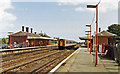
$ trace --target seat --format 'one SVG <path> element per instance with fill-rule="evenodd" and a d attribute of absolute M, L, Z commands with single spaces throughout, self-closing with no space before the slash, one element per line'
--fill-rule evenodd
<path fill-rule="evenodd" d="M 107 54 L 108 50 L 106 50 L 105 53 L 101 53 L 101 56 L 105 56 Z"/>

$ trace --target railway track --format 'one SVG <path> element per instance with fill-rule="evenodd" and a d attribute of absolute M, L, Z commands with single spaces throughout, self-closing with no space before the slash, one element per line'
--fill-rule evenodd
<path fill-rule="evenodd" d="M 33 56 L 30 60 L 30 58 L 26 60 L 26 59 L 21 60 L 23 61 L 17 61 L 14 65 L 10 65 L 10 63 L 5 66 L 8 66 L 3 68 L 3 66 L 2 69 L 3 69 L 2 72 L 5 72 L 15 68 L 20 67 L 33 62 L 39 60 L 44 59 L 42 58 L 48 57 L 56 53 L 59 53 L 57 52 L 51 52 L 51 54 L 43 56 L 39 56 L 38 58 L 38 56 L 33 58 Z"/>
<path fill-rule="evenodd" d="M 24 54 L 33 52 L 46 50 L 51 49 L 55 49 L 59 47 L 43 47 L 45 48 L 40 48 L 32 49 L 20 50 L 13 50 L 6 52 L 0 52 L 0 58 L 3 58 L 13 56 Z"/>
<path fill-rule="evenodd" d="M 43 49 L 45 50 L 41 50 L 33 51 L 29 53 L 30 52 L 26 53 L 25 51 L 25 54 L 19 54 L 21 53 L 10 55 L 12 56 L 4 57 L 2 60 L 2 65 L 0 65 L 1 69 L 2 68 L 1 72 L 3 73 L 12 72 L 28 72 L 35 73 L 44 72 L 48 72 L 53 68 L 60 62 L 74 51 L 75 50 L 63 50 L 47 49 Z"/>
<path fill-rule="evenodd" d="M 4 58 L 2 58 L 2 64 L 9 62 L 12 62 L 16 60 L 20 60 L 27 57 L 27 58 L 31 56 L 32 55 L 42 54 L 48 52 L 55 50 L 53 49 L 43 49 L 45 50 L 41 50 L 36 52 L 32 52 L 28 54 L 24 54 L 18 55 L 14 56 L 16 55 L 10 57 Z M 22 57 L 21 58 L 21 56 L 22 56 Z"/>
<path fill-rule="evenodd" d="M 66 55 L 68 55 L 68 53 L 70 53 L 71 52 L 72 53 L 72 51 L 67 51 L 67 50 L 60 50 L 61 51 L 55 52 L 48 55 L 46 55 L 42 57 L 41 58 L 28 63 L 25 63 L 24 64 L 18 67 L 14 67 L 13 69 L 11 69 L 5 72 L 31 72 L 31 73 L 39 73 L 35 71 L 40 69 L 40 68 L 44 68 L 44 69 L 40 70 L 44 72 L 45 71 L 46 72 L 45 68 L 48 68 L 46 67 L 48 65 L 49 66 L 52 65 L 54 63 L 55 64 L 59 63 L 60 61 L 62 61 L 63 57 L 64 56 L 65 59 L 65 55 L 64 55 L 66 53 Z M 53 68 L 55 65 L 51 66 L 52 68 L 51 69 Z M 59 58 L 61 57 L 62 59 Z M 56 63 L 55 63 L 56 62 Z M 44 68 L 45 67 L 45 68 Z M 49 67 L 50 68 L 50 67 Z M 50 69 L 49 69 L 50 70 Z"/>
<path fill-rule="evenodd" d="M 56 57 L 57 58 L 52 59 L 48 62 L 46 63 L 42 66 L 30 72 L 33 73 L 47 73 L 52 69 L 59 63 L 73 52 L 74 51 L 70 51 L 70 52 L 63 53 L 63 54 Z"/>
<path fill-rule="evenodd" d="M 11 54 L 5 55 L 3 53 L 7 53 L 7 52 L 2 52 L 3 55 L 1 55 L 1 58 L 3 63 L 5 61 L 6 62 L 6 61 L 10 61 L 11 60 L 12 61 L 12 59 L 19 58 L 22 56 L 24 57 L 24 56 L 30 56 L 31 54 L 39 54 L 39 53 L 42 53 L 43 51 L 47 51 L 52 49 L 53 50 L 53 49 L 58 49 L 56 47 L 53 47 L 53 48 L 38 48 L 38 49 L 30 49 L 29 52 L 28 52 L 28 49 L 26 53 L 26 49 L 24 53 L 23 50 L 19 50 L 19 52 L 18 53 L 16 53 L 12 51 Z M 5 56 L 4 58 L 3 56 Z M 30 53 L 28 54 L 28 53 Z M 22 52 L 21 52 L 22 51 Z M 10 53 L 10 52 L 9 52 Z M 13 54 L 12 53 L 13 53 Z"/>
<path fill-rule="evenodd" d="M 3 69 L 3 72 L 16 72 L 17 69 L 20 69 L 17 72 L 31 72 L 31 70 L 33 70 L 33 68 L 31 68 L 32 66 L 36 65 L 36 63 L 40 65 L 42 65 L 45 63 L 49 60 L 53 59 L 54 57 L 56 57 L 55 55 L 57 54 L 58 55 L 62 54 L 64 52 L 64 50 L 59 51 L 58 50 L 54 52 L 51 52 L 51 53 L 47 54 L 46 55 L 42 56 L 40 58 L 31 59 L 31 60 L 27 61 L 26 62 L 24 61 L 24 63 L 17 64 L 8 68 L 5 68 Z M 26 66 L 28 69 L 25 69 Z M 35 69 L 36 67 L 34 67 Z M 35 64 L 33 65 L 33 64 Z M 28 70 L 28 69 L 30 69 Z M 24 68 L 24 69 L 23 68 Z M 22 69 L 22 70 L 21 70 Z"/>
<path fill-rule="evenodd" d="M 49 47 L 49 48 L 38 48 L 38 49 L 31 49 L 29 50 L 29 53 L 27 49 L 27 53 L 25 52 L 24 54 L 23 50 L 19 50 L 19 52 L 18 53 L 13 53 L 14 51 L 11 51 L 11 53 L 13 53 L 13 54 L 8 54 L 8 55 L 5 55 L 6 57 L 4 57 L 2 58 L 2 55 L 1 55 L 2 53 L 7 53 L 7 52 L 0 52 L 0 56 L 1 56 L 0 61 L 1 62 L 0 68 L 2 68 L 3 69 L 4 67 L 6 67 L 6 66 L 11 66 L 11 64 L 18 63 L 16 61 L 18 61 L 18 60 L 20 61 L 21 60 L 22 61 L 22 59 L 25 59 L 26 58 L 27 59 L 28 57 L 31 57 L 33 55 L 35 56 L 35 55 L 42 54 L 47 52 L 54 51 L 54 49 L 56 49 L 57 47 Z M 31 52 L 31 51 L 33 51 Z M 22 53 L 20 54 L 20 53 Z M 21 51 L 22 51 L 22 52 Z M 9 53 L 10 53 L 10 52 Z M 22 52 L 23 52 L 23 53 Z M 4 56 L 4 55 L 3 55 Z"/>
<path fill-rule="evenodd" d="M 48 51 L 50 52 L 45 52 L 41 54 L 34 55 L 28 56 L 30 57 L 26 56 L 27 57 L 23 56 L 25 57 L 21 56 L 23 57 L 16 59 L 12 59 L 12 62 L 11 59 L 9 63 L 9 61 L 6 63 L 7 62 L 3 63 L 2 61 L 2 66 L 0 67 L 4 68 L 14 65 L 15 65 L 22 62 L 27 61 L 27 60 L 37 58 L 44 55 L 54 52 L 55 51 Z"/>

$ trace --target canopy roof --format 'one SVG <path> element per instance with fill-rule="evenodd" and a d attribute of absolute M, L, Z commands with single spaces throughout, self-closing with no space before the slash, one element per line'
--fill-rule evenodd
<path fill-rule="evenodd" d="M 27 39 L 41 39 L 52 40 L 57 40 L 57 39 L 45 37 L 29 37 L 28 35 Z"/>
<path fill-rule="evenodd" d="M 79 37 L 79 39 L 84 40 L 88 40 L 88 37 L 86 36 L 82 37 Z M 91 38 L 92 40 L 92 35 Z M 90 41 L 90 36 L 89 39 Z"/>
<path fill-rule="evenodd" d="M 98 33 L 98 36 L 118 36 L 115 34 L 111 33 L 107 31 L 105 31 L 103 30 L 102 32 Z"/>

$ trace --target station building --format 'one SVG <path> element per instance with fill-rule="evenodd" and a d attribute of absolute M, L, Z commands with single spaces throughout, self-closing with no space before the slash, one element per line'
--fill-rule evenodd
<path fill-rule="evenodd" d="M 103 44 L 104 46 L 108 46 L 108 41 L 110 37 L 117 36 L 116 34 L 111 33 L 107 31 L 104 31 L 104 30 L 98 33 L 98 44 L 101 45 Z M 93 38 L 94 45 L 95 43 L 96 39 L 95 41 L 95 35 Z"/>
<path fill-rule="evenodd" d="M 31 27 L 31 32 L 29 32 L 29 27 L 26 27 L 26 33 L 24 30 L 24 26 L 22 26 L 22 31 L 17 32 L 10 35 L 9 36 L 9 43 L 11 40 L 11 44 L 23 44 L 31 47 L 34 46 L 43 46 L 50 45 L 49 41 L 57 41 L 57 39 L 50 38 L 44 37 L 42 37 L 39 35 L 35 33 L 37 32 L 33 33 L 33 29 Z"/>

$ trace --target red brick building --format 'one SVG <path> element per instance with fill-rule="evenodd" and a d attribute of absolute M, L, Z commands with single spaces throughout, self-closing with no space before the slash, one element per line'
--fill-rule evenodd
<path fill-rule="evenodd" d="M 16 32 L 18 33 L 14 33 L 10 35 L 9 36 L 9 43 L 11 40 L 11 44 L 15 44 L 13 43 L 19 44 L 23 44 L 29 46 L 44 46 L 49 45 L 49 40 L 56 40 L 56 39 L 44 37 L 42 37 L 39 35 L 35 33 L 37 32 L 33 33 L 33 29 L 31 27 L 31 31 L 29 34 L 29 27 L 26 27 L 26 32 L 24 32 L 24 26 L 22 26 L 22 31 Z"/>
<path fill-rule="evenodd" d="M 107 31 L 102 30 L 104 31 L 98 33 L 98 44 L 100 45 L 105 44 L 103 45 L 108 46 L 108 38 L 114 36 L 116 36 L 116 34 L 111 33 Z M 94 36 L 94 40 L 95 42 L 95 38 Z"/>

